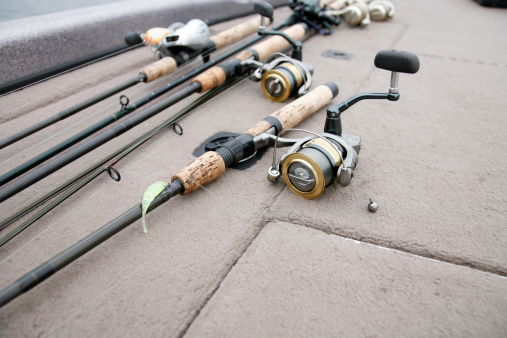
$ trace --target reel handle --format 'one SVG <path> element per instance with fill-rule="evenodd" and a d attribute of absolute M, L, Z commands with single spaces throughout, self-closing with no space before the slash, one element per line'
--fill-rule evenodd
<path fill-rule="evenodd" d="M 284 37 L 280 36 L 273 36 L 268 39 L 256 45 L 251 49 L 254 49 L 258 56 L 257 60 L 260 61 L 264 60 L 274 53 L 282 50 L 289 46 L 290 44 Z M 299 40 L 304 37 L 308 28 L 307 24 L 300 23 L 292 26 L 284 30 L 283 29 L 283 33 L 288 36 L 295 40 Z M 249 50 L 245 50 L 239 54 L 235 57 L 243 61 L 255 55 Z"/>
<path fill-rule="evenodd" d="M 275 52 L 282 50 L 289 45 L 285 39 L 279 36 L 275 36 L 255 45 L 249 49 L 243 51 L 238 54 L 231 60 L 226 62 L 220 66 L 214 66 L 191 81 L 201 83 L 201 89 L 200 93 L 210 90 L 225 82 L 232 75 L 236 75 L 233 70 L 240 61 L 244 61 L 254 56 L 260 61 L 266 59 L 267 57 Z M 284 31 L 286 34 L 296 39 L 302 38 L 306 32 L 306 25 L 297 24 L 290 27 Z"/>
<path fill-rule="evenodd" d="M 271 19 L 273 18 L 273 14 L 274 10 L 273 6 L 271 4 L 264 1 L 255 1 L 254 4 L 254 11 L 264 17 Z"/>
<path fill-rule="evenodd" d="M 420 67 L 420 63 L 418 57 L 412 53 L 396 50 L 382 50 L 377 53 L 375 57 L 374 63 L 376 67 L 382 69 L 389 70 L 393 72 L 399 72 L 404 73 L 413 74 L 417 73 Z"/>

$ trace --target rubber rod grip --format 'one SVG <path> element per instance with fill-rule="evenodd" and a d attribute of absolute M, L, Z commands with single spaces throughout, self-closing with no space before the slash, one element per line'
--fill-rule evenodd
<path fill-rule="evenodd" d="M 247 36 L 256 32 L 259 26 L 260 21 L 259 16 L 255 18 L 247 21 L 217 34 L 211 37 L 210 39 L 215 45 L 216 49 L 220 48 L 228 44 L 241 39 Z"/>
<path fill-rule="evenodd" d="M 272 54 L 280 51 L 291 45 L 286 39 L 280 36 L 273 36 L 257 44 L 250 48 L 257 52 L 258 56 L 258 61 L 264 60 Z M 301 40 L 305 36 L 306 32 L 306 25 L 302 24 L 296 24 L 282 31 L 291 37 L 296 40 Z M 247 50 L 245 50 L 236 55 L 235 58 L 243 61 L 251 57 L 252 53 Z"/>
<path fill-rule="evenodd" d="M 326 84 L 317 87 L 310 92 L 289 104 L 281 108 L 272 114 L 271 115 L 279 120 L 282 125 L 283 129 L 292 128 L 296 126 L 305 119 L 321 108 L 329 104 L 337 93 Z M 260 121 L 246 132 L 247 133 L 255 137 L 271 128 L 270 122 L 264 121 Z"/>
<path fill-rule="evenodd" d="M 165 57 L 147 66 L 139 72 L 145 74 L 147 83 L 152 81 L 162 76 L 170 73 L 176 69 L 178 65 L 175 59 L 171 57 Z"/>
<path fill-rule="evenodd" d="M 183 183 L 185 191 L 181 195 L 185 195 L 214 180 L 225 172 L 225 164 L 221 156 L 217 153 L 213 151 L 209 151 L 202 155 L 172 177 L 171 182 L 177 179 Z"/>

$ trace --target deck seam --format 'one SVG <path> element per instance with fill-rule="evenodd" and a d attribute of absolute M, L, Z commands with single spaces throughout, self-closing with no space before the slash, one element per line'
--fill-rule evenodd
<path fill-rule="evenodd" d="M 201 312 L 206 306 L 220 288 L 223 282 L 227 277 L 239 261 L 248 250 L 268 223 L 272 223 L 274 221 L 268 217 L 271 211 L 271 206 L 273 206 L 278 198 L 283 192 L 285 190 L 285 186 L 276 194 L 267 203 L 270 207 L 266 208 L 266 212 L 262 216 L 261 214 L 260 220 L 252 224 L 254 228 L 257 227 L 257 231 L 253 235 L 250 241 L 246 244 L 237 257 L 236 257 L 212 290 L 210 294 L 206 297 L 202 303 L 195 312 L 191 319 L 190 319 L 182 330 L 180 334 L 177 335 L 178 338 L 184 337 L 194 322 L 199 316 Z M 261 205 L 260 210 L 265 209 Z"/>
<path fill-rule="evenodd" d="M 295 220 L 273 219 L 266 222 L 281 222 L 288 223 L 319 231 L 329 235 L 336 236 L 346 240 L 352 240 L 362 244 L 370 245 L 382 249 L 390 250 L 415 256 L 420 258 L 429 259 L 433 261 L 464 267 L 488 273 L 505 278 L 507 278 L 507 273 L 500 268 L 496 269 L 483 265 L 465 260 L 459 257 L 447 257 L 436 254 L 427 254 L 419 253 L 415 251 L 411 251 L 401 246 L 389 245 L 381 240 L 377 241 L 373 239 L 363 238 L 357 238 L 326 229 L 313 224 L 305 224 L 299 223 Z"/>

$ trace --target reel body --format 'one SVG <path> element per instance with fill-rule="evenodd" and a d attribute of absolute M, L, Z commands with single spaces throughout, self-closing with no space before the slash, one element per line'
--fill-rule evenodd
<path fill-rule="evenodd" d="M 159 52 L 159 56 L 162 57 L 175 55 L 183 51 L 185 52 L 202 51 L 207 47 L 210 39 L 210 31 L 207 25 L 204 21 L 197 19 L 192 19 L 186 24 L 178 22 L 171 25 L 167 28 L 156 27 L 149 30 L 145 33 L 140 33 L 140 38 L 145 45 L 151 46 L 152 53 Z"/>
<path fill-rule="evenodd" d="M 361 148 L 361 139 L 357 136 L 345 134 L 341 136 L 329 133 L 315 134 L 311 133 L 314 135 L 302 139 L 294 143 L 287 153 L 274 165 L 268 170 L 268 179 L 272 182 L 276 182 L 281 174 L 287 186 L 297 195 L 307 199 L 314 199 L 318 197 L 323 193 L 325 188 L 336 182 L 344 187 L 348 185 L 352 182 L 358 162 L 358 154 Z"/>
<path fill-rule="evenodd" d="M 210 39 L 210 31 L 207 25 L 204 21 L 197 19 L 192 19 L 187 24 L 177 23 L 174 24 L 169 27 L 170 33 L 163 38 L 156 46 L 156 50 L 158 50 L 161 57 L 168 56 L 184 51 L 200 51 L 205 49 Z"/>

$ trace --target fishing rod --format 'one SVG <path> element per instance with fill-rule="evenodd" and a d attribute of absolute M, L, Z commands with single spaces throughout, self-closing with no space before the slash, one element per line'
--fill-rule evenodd
<path fill-rule="evenodd" d="M 36 221 L 105 171 L 110 175 L 113 180 L 120 181 L 120 174 L 112 166 L 142 143 L 147 138 L 154 136 L 160 129 L 165 127 L 184 113 L 181 112 L 143 136 L 106 157 L 50 192 L 46 194 L 14 214 L 0 222 L 0 230 L 68 188 L 69 190 L 24 222 L 18 226 L 7 235 L 0 239 L 0 247 Z M 288 57 L 280 53 L 273 53 L 249 78 L 256 82 L 260 81 L 264 95 L 272 101 L 281 102 L 292 96 L 300 96 L 305 95 L 312 82 L 313 66 Z M 243 79 L 237 79 L 229 80 L 223 85 L 205 94 L 191 106 L 196 106 L 202 100 L 203 102 Z M 302 41 L 308 39 L 313 34 L 307 34 Z M 189 111 L 190 107 L 183 111 Z"/>
<path fill-rule="evenodd" d="M 131 104 L 126 96 L 120 97 L 121 109 L 65 140 L 27 161 L 21 164 L 0 176 L 0 187 L 32 169 L 102 129 L 124 117 L 132 113 L 141 107 L 171 90 L 187 81 L 188 79 L 197 75 L 253 44 L 263 38 L 263 36 L 259 36 L 212 60 L 210 60 L 201 66 L 185 74 L 173 81 L 144 97 Z M 291 16 L 286 20 L 273 29 L 278 30 L 295 22 L 295 17 Z M 159 60 L 165 62 L 167 58 Z"/>
<path fill-rule="evenodd" d="M 67 189 L 64 193 L 0 239 L 0 247 L 5 244 L 57 206 L 103 173 L 108 172 L 112 179 L 117 181 L 121 180 L 121 175 L 113 166 L 160 132 L 172 126 L 174 131 L 179 135 L 183 134 L 183 129 L 177 123 L 180 119 L 189 114 L 202 105 L 241 81 L 245 78 L 240 77 L 227 80 L 224 84 L 204 94 L 179 112 L 148 132 L 102 159 L 73 178 L 39 199 L 30 205 L 17 212 L 0 223 L 0 231 L 13 222 L 29 212 L 57 195 Z"/>
<path fill-rule="evenodd" d="M 53 124 L 69 117 L 123 90 L 142 82 L 148 83 L 160 77 L 173 72 L 176 68 L 197 57 L 202 55 L 205 61 L 209 58 L 209 54 L 231 43 L 239 40 L 253 33 L 257 30 L 259 19 L 254 18 L 210 37 L 210 32 L 207 25 L 201 20 L 194 19 L 178 30 L 180 36 L 174 35 L 171 38 L 178 40 L 186 45 L 180 44 L 171 48 L 167 46 L 168 54 L 172 49 L 174 52 L 142 69 L 137 76 L 83 101 L 52 116 L 12 135 L 0 141 L 0 149 L 16 142 L 45 128 Z"/>
<path fill-rule="evenodd" d="M 0 186 L 2 186 L 81 141 L 91 135 L 131 113 L 151 101 L 186 81 L 190 77 L 195 76 L 212 66 L 209 62 L 182 76 L 177 80 L 151 93 L 147 96 L 137 101 L 132 105 L 128 105 L 128 98 L 124 96 L 120 97 L 121 108 L 120 110 L 65 140 L 5 173 L 0 176 Z M 313 73 L 313 68 L 309 64 L 302 65 L 297 62 L 302 58 L 301 52 L 302 44 L 284 35 L 294 48 L 293 57 L 298 60 L 291 61 L 292 65 L 288 65 L 288 62 L 280 62 L 279 58 L 255 73 L 254 79 L 258 81 L 262 79 L 262 88 L 265 95 L 271 100 L 282 102 L 295 93 L 290 91 L 300 88 L 298 95 L 303 95 L 311 85 L 307 80 L 312 76 L 305 69 Z M 263 20 L 258 32 L 260 36 L 253 40 L 214 60 L 217 63 L 252 44 L 267 35 L 281 35 L 277 30 L 301 20 L 307 22 L 301 11 L 297 12 L 271 31 L 266 31 Z M 273 7 L 264 2 L 256 2 L 253 10 L 272 21 Z M 301 81 L 305 82 L 302 88 Z M 166 58 L 159 60 L 165 62 Z M 317 22 L 311 25 L 316 26 Z"/>
<path fill-rule="evenodd" d="M 306 93 L 312 82 L 313 66 L 288 57 L 280 53 L 273 53 L 249 78 L 256 82 L 261 82 L 262 91 L 267 98 L 273 101 L 279 102 L 283 102 L 291 96 L 300 96 Z M 112 174 L 110 168 L 115 162 L 119 153 L 138 141 L 134 141 L 120 150 L 108 156 L 50 192 L 39 198 L 27 206 L 0 222 L 0 231 L 16 220 L 57 195 L 61 192 L 96 170 L 107 170 L 112 178 L 117 179 Z M 64 197 L 60 198 L 44 209 L 21 224 L 15 229 L 24 229 L 56 206 L 73 193 L 66 193 Z M 0 246 L 8 240 L 12 239 L 11 233 L 17 234 L 21 230 L 13 230 L 9 235 L 0 240 Z M 208 95 L 214 96 L 216 88 L 196 101 L 205 100 Z M 302 41 L 312 36 L 311 32 L 305 36 Z M 79 187 L 84 186 L 87 182 L 81 185 Z M 287 48 L 282 52 L 287 52 Z"/>
<path fill-rule="evenodd" d="M 273 36 L 265 41 L 239 53 L 232 59 L 219 66 L 213 66 L 192 80 L 190 85 L 166 99 L 95 137 L 55 160 L 29 173 L 0 190 L 0 202 L 2 202 L 66 165 L 101 145 L 118 136 L 174 104 L 195 93 L 202 93 L 212 89 L 223 83 L 228 79 L 239 75 L 256 65 L 254 60 L 264 60 L 270 55 L 288 46 L 290 42 L 281 36 Z M 304 37 L 308 26 L 304 24 L 295 24 L 284 31 L 282 34 L 290 38 L 298 40 Z M 132 103 L 125 109 L 133 109 Z"/>
<path fill-rule="evenodd" d="M 255 141 L 256 137 L 267 133 L 273 136 L 287 128 L 292 128 L 316 111 L 328 104 L 338 93 L 338 87 L 333 83 L 329 82 L 314 89 L 305 95 L 276 111 L 265 119 L 257 123 L 245 133 L 233 139 L 214 151 L 207 152 L 173 176 L 171 181 L 151 202 L 148 207 L 143 208 L 140 203 L 67 249 L 20 278 L 15 282 L 0 292 L 0 307 L 32 288 L 92 249 L 156 208 L 178 194 L 185 195 L 214 180 L 223 174 L 226 168 L 254 154 L 256 149 L 260 149 L 266 145 Z"/>
<path fill-rule="evenodd" d="M 103 51 L 66 63 L 62 64 L 22 78 L 0 85 L 0 95 L 8 94 L 18 90 L 35 84 L 47 80 L 51 78 L 83 67 L 110 57 L 129 51 L 133 48 L 137 48 L 143 46 L 142 40 L 137 39 L 137 42 L 133 41 L 129 41 L 122 45 Z M 255 14 L 255 11 L 247 11 L 217 18 L 209 19 L 202 19 L 209 26 Z M 289 5 L 289 2 L 273 5 L 274 8 L 284 7 Z"/>

